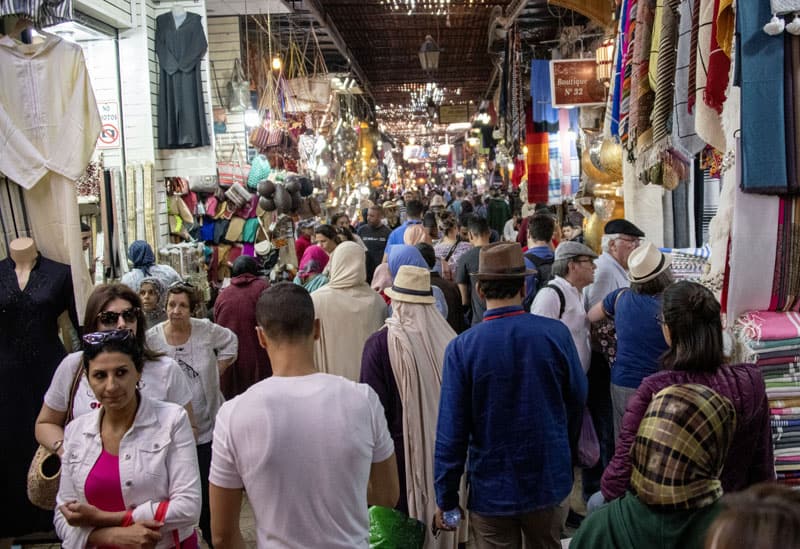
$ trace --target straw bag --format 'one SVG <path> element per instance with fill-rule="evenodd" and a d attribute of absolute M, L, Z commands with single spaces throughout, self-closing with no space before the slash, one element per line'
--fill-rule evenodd
<path fill-rule="evenodd" d="M 61 460 L 57 453 L 53 453 L 43 445 L 39 445 L 33 457 L 27 476 L 27 492 L 28 498 L 33 505 L 48 511 L 54 510 L 56 505 L 56 496 L 59 488 L 61 472 Z M 79 363 L 70 390 L 65 427 L 73 418 L 73 408 L 75 396 L 78 388 L 83 370 Z"/>
<path fill-rule="evenodd" d="M 250 171 L 250 167 L 245 161 L 238 147 L 238 143 L 233 146 L 229 159 L 225 161 L 217 161 L 218 182 L 220 187 L 227 188 L 237 183 L 241 185 L 245 185 Z"/>
<path fill-rule="evenodd" d="M 315 44 L 315 50 L 312 75 L 308 78 L 309 94 L 309 99 L 317 105 L 326 106 L 329 102 L 331 91 L 331 84 L 325 61 L 316 33 L 312 26 L 312 34 Z"/>
<path fill-rule="evenodd" d="M 241 112 L 251 107 L 250 94 L 250 83 L 246 78 L 242 67 L 241 60 L 237 58 L 234 62 L 231 79 L 227 84 L 228 100 L 228 107 L 231 112 Z"/>

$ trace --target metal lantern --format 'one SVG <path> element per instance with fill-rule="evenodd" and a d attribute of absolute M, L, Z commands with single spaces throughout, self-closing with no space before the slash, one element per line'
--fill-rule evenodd
<path fill-rule="evenodd" d="M 439 60 L 440 50 L 438 46 L 434 41 L 431 35 L 427 35 L 419 51 L 419 57 L 422 68 L 425 72 L 429 72 L 437 70 L 439 65 Z"/>

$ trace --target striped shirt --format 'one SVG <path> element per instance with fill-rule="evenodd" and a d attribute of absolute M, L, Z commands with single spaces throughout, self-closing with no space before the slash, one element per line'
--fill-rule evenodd
<path fill-rule="evenodd" d="M 43 28 L 72 20 L 72 0 L 0 0 L 0 17 L 11 16 L 17 16 L 26 18 L 31 20 L 35 28 Z"/>

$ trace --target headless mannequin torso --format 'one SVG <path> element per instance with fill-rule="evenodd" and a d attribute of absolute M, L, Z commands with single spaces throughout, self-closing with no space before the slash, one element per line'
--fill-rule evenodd
<path fill-rule="evenodd" d="M 15 271 L 20 290 L 23 291 L 27 285 L 30 277 L 31 272 L 36 263 L 38 252 L 34 240 L 30 238 L 19 238 L 10 242 L 9 247 L 9 254 L 15 265 Z"/>
<path fill-rule="evenodd" d="M 171 9 L 176 29 L 180 27 L 186 19 L 187 15 L 186 10 L 180 6 L 176 6 Z"/>

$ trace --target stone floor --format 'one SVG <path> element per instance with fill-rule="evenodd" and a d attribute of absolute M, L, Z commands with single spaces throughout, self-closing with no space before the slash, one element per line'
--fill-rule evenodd
<path fill-rule="evenodd" d="M 256 531 L 255 520 L 252 509 L 246 497 L 243 500 L 240 518 L 240 524 L 245 542 L 249 549 L 256 549 Z M 585 515 L 585 505 L 582 499 L 581 493 L 582 487 L 580 470 L 576 468 L 575 481 L 570 498 L 571 508 L 580 514 Z M 27 549 L 60 549 L 60 544 L 43 544 L 33 544 L 15 545 L 11 548 L 25 547 Z M 208 547 L 205 543 L 201 541 L 201 549 L 207 549 Z M 567 529 L 566 534 L 571 536 L 575 531 Z"/>

